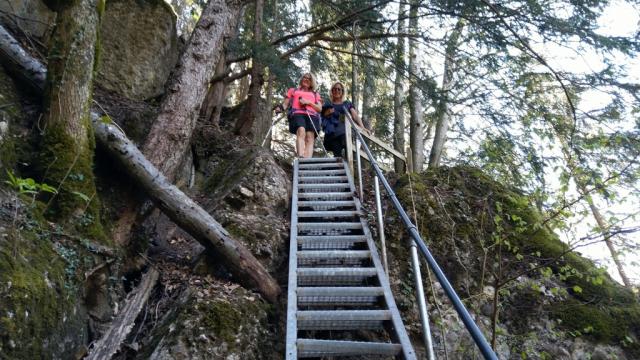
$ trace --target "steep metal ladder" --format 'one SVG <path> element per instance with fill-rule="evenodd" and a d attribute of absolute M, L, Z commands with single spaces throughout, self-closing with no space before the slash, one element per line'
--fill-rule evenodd
<path fill-rule="evenodd" d="M 417 359 L 399 314 L 376 248 L 357 197 L 353 180 L 346 163 L 341 158 L 312 158 L 294 160 L 288 292 L 286 350 L 286 359 L 291 360 L 299 358 L 354 356 Z M 371 335 L 374 331 L 377 338 L 390 340 L 366 341 Z"/>

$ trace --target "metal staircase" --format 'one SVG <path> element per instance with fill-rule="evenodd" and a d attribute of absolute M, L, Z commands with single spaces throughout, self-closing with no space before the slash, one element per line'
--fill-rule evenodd
<path fill-rule="evenodd" d="M 394 300 L 375 245 L 357 197 L 353 180 L 346 163 L 341 158 L 310 158 L 295 160 L 294 165 L 289 265 L 286 349 L 286 359 L 339 357 L 344 356 L 371 358 L 394 358 L 417 359 L 407 334 Z"/>

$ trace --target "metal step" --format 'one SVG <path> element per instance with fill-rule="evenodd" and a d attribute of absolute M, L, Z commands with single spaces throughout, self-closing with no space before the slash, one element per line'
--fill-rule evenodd
<path fill-rule="evenodd" d="M 349 235 L 327 236 L 318 236 L 313 235 L 309 236 L 297 236 L 298 244 L 302 250 L 324 249 L 328 250 L 335 249 L 351 249 L 358 245 L 366 242 L 366 237 L 363 235 Z"/>
<path fill-rule="evenodd" d="M 318 183 L 316 184 L 298 184 L 298 188 L 306 193 L 313 192 L 319 193 L 323 193 L 328 191 L 333 192 L 347 191 L 350 190 L 350 183 Z"/>
<path fill-rule="evenodd" d="M 314 209 L 317 207 L 345 207 L 349 206 L 351 207 L 355 207 L 355 201 L 351 200 L 345 200 L 341 201 L 298 201 L 298 207 L 313 207 Z"/>
<path fill-rule="evenodd" d="M 379 329 L 383 327 L 385 321 L 391 320 L 391 312 L 388 310 L 299 310 L 297 314 L 298 329 L 303 330 L 351 330 L 374 329 Z"/>
<path fill-rule="evenodd" d="M 328 250 L 320 251 L 312 251 L 304 250 L 297 252 L 298 262 L 298 266 L 331 266 L 335 267 L 342 266 L 361 266 L 370 259 L 371 253 L 367 250 L 353 250 L 347 251 L 341 250 L 326 251 Z"/>
<path fill-rule="evenodd" d="M 299 222 L 297 225 L 299 231 L 328 230 L 345 230 L 362 229 L 362 224 L 359 222 L 331 222 L 307 223 Z"/>
<path fill-rule="evenodd" d="M 342 163 L 342 160 L 338 158 L 299 158 L 298 160 L 300 164 L 313 163 Z"/>
<path fill-rule="evenodd" d="M 379 355 L 394 356 L 400 354 L 402 348 L 401 344 L 373 342 L 346 341 L 332 340 L 303 339 L 297 339 L 298 358 L 330 356 L 343 356 L 366 355 Z"/>
<path fill-rule="evenodd" d="M 365 285 L 366 282 L 373 282 L 376 278 L 376 269 L 372 267 L 361 268 L 330 267 L 332 268 L 297 268 L 298 286 L 323 286 L 327 287 L 332 286 L 358 286 Z"/>
<path fill-rule="evenodd" d="M 343 163 L 339 163 L 336 162 L 332 163 L 303 163 L 299 165 L 299 169 L 304 170 L 310 170 L 327 169 L 331 169 L 344 168 L 344 167 Z"/>
<path fill-rule="evenodd" d="M 323 218 L 340 217 L 344 218 L 345 217 L 354 217 L 359 216 L 357 217 L 364 215 L 360 211 L 352 210 L 342 210 L 338 211 L 298 211 L 297 215 L 300 218 Z"/>
<path fill-rule="evenodd" d="M 326 183 L 330 182 L 339 183 L 343 183 L 341 182 L 347 183 L 348 179 L 347 176 L 305 176 L 307 177 L 302 177 L 299 179 L 299 183 Z"/>
<path fill-rule="evenodd" d="M 350 191 L 343 191 L 341 192 L 334 192 L 314 193 L 310 192 L 304 193 L 299 193 L 298 198 L 302 199 L 325 200 L 331 201 L 332 200 L 349 200 L 353 199 L 354 194 Z"/>
<path fill-rule="evenodd" d="M 300 170 L 299 173 L 299 180 L 307 177 L 322 176 L 344 175 L 346 175 L 346 171 L 343 169 L 332 169 L 328 170 Z"/>
<path fill-rule="evenodd" d="M 380 287 L 298 287 L 297 292 L 298 305 L 305 306 L 372 306 L 378 303 L 383 295 L 384 290 Z"/>

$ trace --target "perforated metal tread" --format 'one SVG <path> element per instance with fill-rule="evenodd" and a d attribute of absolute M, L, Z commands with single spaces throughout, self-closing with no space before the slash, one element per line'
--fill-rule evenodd
<path fill-rule="evenodd" d="M 294 164 L 291 228 L 291 241 L 289 265 L 289 282 L 287 312 L 287 349 L 286 358 L 290 360 L 309 357 L 376 356 L 415 359 L 415 353 L 410 342 L 391 293 L 388 280 L 382 269 L 378 254 L 355 191 L 353 180 L 343 159 L 329 158 L 297 159 Z M 367 330 L 379 335 L 379 339 L 374 341 L 356 341 L 360 330 Z M 313 338 L 319 334 L 333 338 Z"/>

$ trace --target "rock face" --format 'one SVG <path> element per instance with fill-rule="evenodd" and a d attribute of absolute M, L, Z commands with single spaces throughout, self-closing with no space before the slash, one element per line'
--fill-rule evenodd
<path fill-rule="evenodd" d="M 41 40 L 46 40 L 52 30 L 55 17 L 55 13 L 48 9 L 41 0 L 2 0 L 0 3 L 0 18 L 2 22 L 15 29 L 16 27 L 22 29 L 30 36 L 35 37 Z"/>
<path fill-rule="evenodd" d="M 158 96 L 163 93 L 163 86 L 176 63 L 178 56 L 176 25 L 176 15 L 168 4 L 160 0 L 127 1 L 117 0 L 107 2 L 100 32 L 102 46 L 100 54 L 100 61 L 98 69 L 98 83 L 103 87 L 133 100 L 142 100 Z"/>
<path fill-rule="evenodd" d="M 76 271 L 85 270 L 75 256 L 80 252 L 72 246 L 57 241 L 53 230 L 29 215 L 29 207 L 11 192 L 0 189 L 0 354 L 6 359 L 68 358 L 86 344 L 89 336 L 87 326 L 87 313 L 80 298 L 81 285 L 74 280 Z"/>
<path fill-rule="evenodd" d="M 207 202 L 205 206 L 231 234 L 246 245 L 258 259 L 260 259 L 270 272 L 275 273 L 286 255 L 288 207 L 291 186 L 289 177 L 277 163 L 269 152 L 255 147 L 231 153 L 211 169 L 207 169 L 208 179 L 204 184 L 205 193 L 214 195 Z"/>

